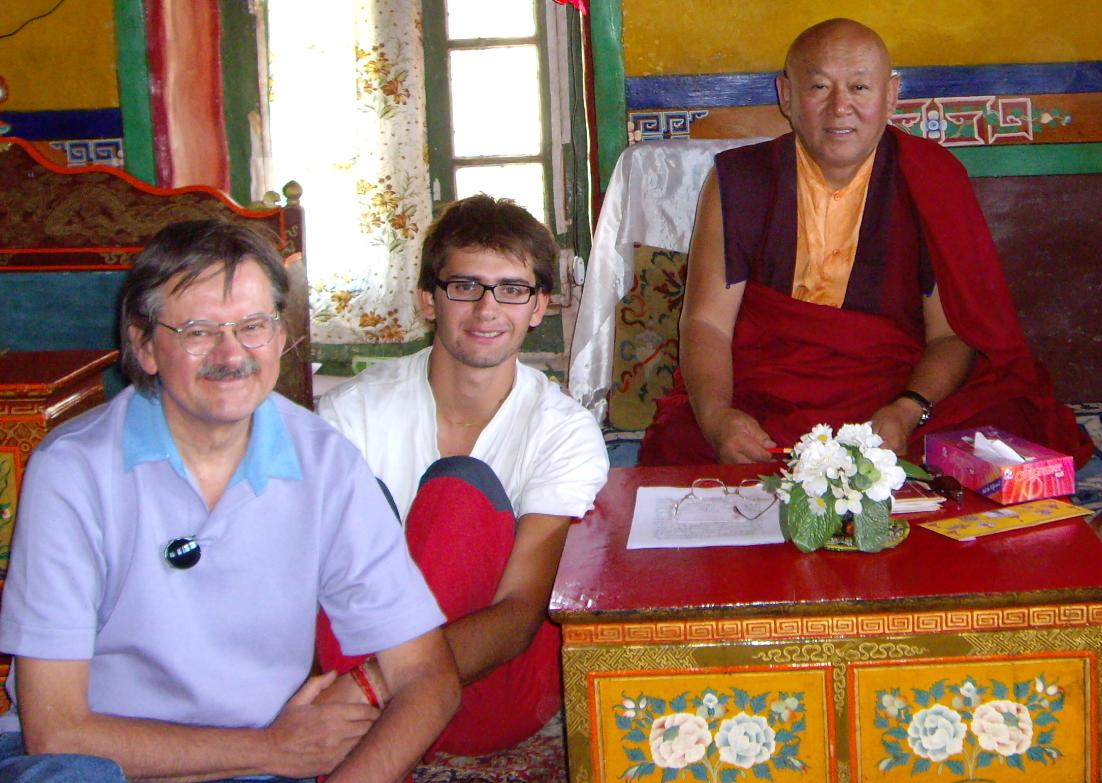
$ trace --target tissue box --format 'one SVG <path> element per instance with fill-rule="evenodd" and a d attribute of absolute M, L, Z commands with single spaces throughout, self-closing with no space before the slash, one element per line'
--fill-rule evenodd
<path fill-rule="evenodd" d="M 982 427 L 969 430 L 930 434 L 925 437 L 925 459 L 928 466 L 960 481 L 962 485 L 999 503 L 1009 504 L 1075 493 L 1073 460 L 1071 456 L 1062 454 L 994 427 Z M 1010 459 L 975 454 L 973 442 L 977 430 L 990 440 L 1000 440 L 1024 458 L 1025 462 L 1016 462 Z"/>

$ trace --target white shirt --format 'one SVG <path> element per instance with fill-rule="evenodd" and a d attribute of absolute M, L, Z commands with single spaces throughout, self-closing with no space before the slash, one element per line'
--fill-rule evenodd
<path fill-rule="evenodd" d="M 580 517 L 588 510 L 607 477 L 608 459 L 603 437 L 593 417 L 541 373 L 519 362 L 513 388 L 489 423 L 482 430 L 470 454 L 491 466 L 508 494 L 517 518 L 532 513 Z M 403 522 L 413 501 L 422 473 L 440 457 L 437 438 L 435 400 L 427 378 L 430 347 L 410 356 L 382 362 L 330 391 L 320 400 L 317 412 L 349 438 L 364 454 L 373 472 L 384 482 L 393 495 Z"/>

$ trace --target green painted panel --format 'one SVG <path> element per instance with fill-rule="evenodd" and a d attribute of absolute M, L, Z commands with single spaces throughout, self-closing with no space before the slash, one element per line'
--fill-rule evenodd
<path fill-rule="evenodd" d="M 338 376 L 349 376 L 354 374 L 355 360 L 360 357 L 395 357 L 411 354 L 431 344 L 431 336 L 416 341 L 401 343 L 371 343 L 325 344 L 314 343 L 312 347 L 313 361 L 321 363 L 320 374 Z M 549 315 L 544 318 L 540 328 L 529 332 L 522 347 L 522 352 L 537 353 L 562 353 L 564 349 L 562 319 L 560 315 Z"/>
<path fill-rule="evenodd" d="M 411 354 L 428 346 L 431 341 L 429 337 L 420 340 L 402 343 L 360 343 L 332 344 L 312 343 L 313 361 L 321 363 L 318 374 L 337 376 L 350 376 L 356 373 L 354 365 L 356 357 L 384 357 L 389 358 Z"/>
<path fill-rule="evenodd" d="M 970 176 L 979 177 L 1097 173 L 1102 172 L 1102 143 L 1074 143 L 1066 144 L 997 145 L 955 148 L 951 150 L 967 169 Z"/>
<path fill-rule="evenodd" d="M 127 172 L 139 179 L 151 184 L 156 184 L 156 176 L 149 88 L 149 78 L 143 0 L 115 0 L 115 20 L 119 97 L 123 122 L 125 166 Z"/>
<path fill-rule="evenodd" d="M 621 152 L 627 145 L 627 119 L 622 36 L 623 24 L 620 0 L 593 0 L 590 9 L 591 38 L 593 51 L 593 77 L 596 105 L 598 161 L 601 191 L 605 191 L 609 179 Z"/>
<path fill-rule="evenodd" d="M 238 203 L 247 204 L 251 201 L 251 151 L 250 113 L 259 112 L 260 104 L 256 17 L 249 11 L 249 4 L 234 0 L 220 0 L 223 113 L 228 154 L 232 196 Z"/>

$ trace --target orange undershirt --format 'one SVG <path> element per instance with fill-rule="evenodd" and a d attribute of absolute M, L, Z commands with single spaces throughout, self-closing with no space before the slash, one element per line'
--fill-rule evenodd
<path fill-rule="evenodd" d="M 831 190 L 819 167 L 796 138 L 798 217 L 798 232 L 792 297 L 798 300 L 841 308 L 844 301 L 850 275 L 855 258 L 862 215 L 873 166 L 874 154 L 870 154 L 849 184 L 839 190 Z"/>

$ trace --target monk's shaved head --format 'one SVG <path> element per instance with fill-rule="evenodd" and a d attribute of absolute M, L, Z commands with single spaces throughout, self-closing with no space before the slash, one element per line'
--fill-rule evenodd
<path fill-rule="evenodd" d="M 788 119 L 802 146 L 820 168 L 829 186 L 837 190 L 849 183 L 862 164 L 875 150 L 894 111 L 898 97 L 899 81 L 892 73 L 887 48 L 878 34 L 866 26 L 849 19 L 831 19 L 812 26 L 799 35 L 790 48 L 785 63 L 785 72 L 776 79 L 779 108 Z"/>
<path fill-rule="evenodd" d="M 809 61 L 814 62 L 821 54 L 824 47 L 840 42 L 844 42 L 855 47 L 872 47 L 883 64 L 884 73 L 890 73 L 891 69 L 890 55 L 882 38 L 872 29 L 851 19 L 840 18 L 826 20 L 804 30 L 792 43 L 785 58 L 784 70 L 786 74 L 791 74 L 791 69 Z"/>

